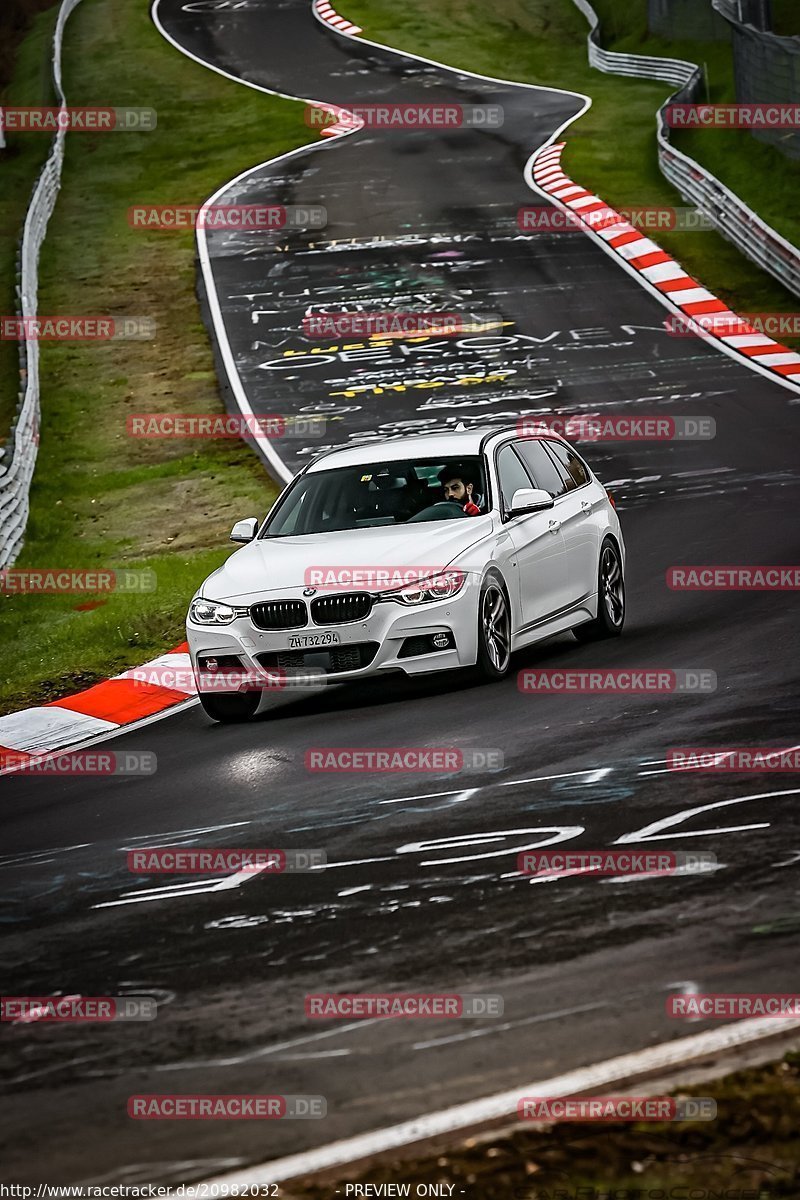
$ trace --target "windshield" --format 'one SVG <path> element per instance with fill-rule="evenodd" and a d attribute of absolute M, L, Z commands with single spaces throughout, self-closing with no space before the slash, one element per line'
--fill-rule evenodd
<path fill-rule="evenodd" d="M 435 520 L 463 519 L 488 511 L 484 471 L 480 456 L 469 456 L 455 461 L 443 459 L 414 459 L 370 463 L 313 472 L 300 476 L 268 520 L 261 537 L 297 536 L 380 526 L 420 523 Z"/>

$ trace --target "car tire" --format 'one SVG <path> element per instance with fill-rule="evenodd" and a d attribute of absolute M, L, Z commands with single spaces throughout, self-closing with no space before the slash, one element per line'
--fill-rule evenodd
<path fill-rule="evenodd" d="M 598 611 L 595 619 L 575 627 L 572 631 L 579 642 L 587 642 L 619 636 L 624 626 L 626 608 L 624 575 L 620 552 L 617 546 L 610 538 L 605 538 L 601 546 L 598 568 Z"/>
<path fill-rule="evenodd" d="M 246 691 L 245 692 L 214 695 L 199 694 L 199 700 L 206 714 L 214 720 L 221 723 L 237 723 L 247 721 L 254 716 L 261 700 L 261 691 Z"/>
<path fill-rule="evenodd" d="M 483 681 L 501 680 L 508 672 L 510 665 L 511 633 L 511 611 L 507 591 L 503 582 L 496 574 L 489 574 L 482 584 L 478 607 L 478 653 L 475 671 Z"/>

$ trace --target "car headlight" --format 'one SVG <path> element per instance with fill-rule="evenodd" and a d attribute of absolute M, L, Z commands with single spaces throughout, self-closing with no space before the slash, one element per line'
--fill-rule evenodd
<path fill-rule="evenodd" d="M 189 611 L 189 619 L 196 624 L 217 626 L 229 624 L 240 614 L 239 610 L 223 603 L 196 597 L 191 603 Z"/>
<path fill-rule="evenodd" d="M 450 599 L 461 591 L 466 581 L 466 572 L 456 569 L 450 569 L 413 584 L 407 585 L 391 593 L 385 593 L 382 598 L 394 600 L 406 606 L 412 606 L 430 602 Z"/>

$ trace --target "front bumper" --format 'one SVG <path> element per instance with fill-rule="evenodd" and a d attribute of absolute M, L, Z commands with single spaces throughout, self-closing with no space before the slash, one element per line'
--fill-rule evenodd
<path fill-rule="evenodd" d="M 309 617 L 305 625 L 281 631 L 260 630 L 249 615 L 235 618 L 228 626 L 203 626 L 186 619 L 187 638 L 195 677 L 201 677 L 197 656 L 237 656 L 245 668 L 250 689 L 258 685 L 252 681 L 262 675 L 264 690 L 277 687 L 317 685 L 322 681 L 337 682 L 400 671 L 412 676 L 474 665 L 477 655 L 479 579 L 470 574 L 460 592 L 454 598 L 408 607 L 393 601 L 376 601 L 367 617 L 334 625 L 315 625 Z M 318 654 L 326 655 L 326 649 L 301 651 L 309 657 L 308 669 L 291 667 L 284 670 L 274 665 L 277 655 L 297 657 L 298 653 L 289 640 L 299 636 L 334 632 L 339 636 L 338 650 L 353 649 L 350 658 L 360 657 L 366 664 L 353 669 L 337 670 L 314 665 Z M 411 653 L 416 647 L 407 643 L 410 638 L 429 637 L 449 633 L 450 648 Z M 302 599 L 302 589 L 286 589 L 278 593 L 249 597 L 251 604 L 274 599 Z M 239 606 L 237 601 L 224 601 Z"/>

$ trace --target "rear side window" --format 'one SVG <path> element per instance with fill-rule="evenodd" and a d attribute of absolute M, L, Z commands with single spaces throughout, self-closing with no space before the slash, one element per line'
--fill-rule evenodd
<path fill-rule="evenodd" d="M 565 478 L 567 490 L 572 490 L 589 482 L 589 476 L 585 465 L 572 448 L 561 443 L 553 441 L 546 441 L 547 448 L 556 460 Z"/>
<path fill-rule="evenodd" d="M 564 493 L 567 489 L 565 481 L 552 458 L 548 454 L 541 441 L 534 439 L 527 439 L 514 444 L 534 480 L 534 486 L 548 492 L 552 497 L 556 497 Z"/>

